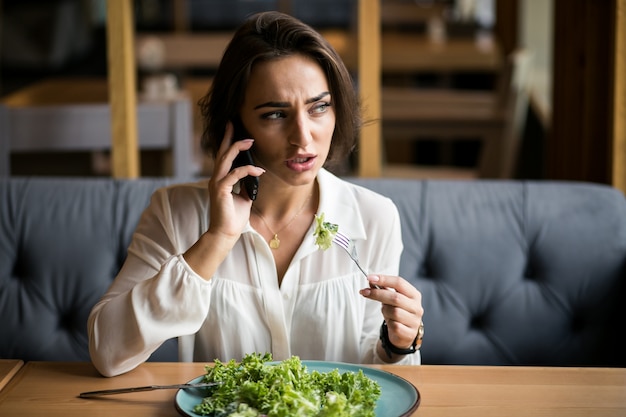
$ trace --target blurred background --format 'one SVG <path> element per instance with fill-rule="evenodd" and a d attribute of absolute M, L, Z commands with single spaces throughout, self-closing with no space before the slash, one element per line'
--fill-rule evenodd
<path fill-rule="evenodd" d="M 557 171 L 564 145 L 552 139 L 556 122 L 566 124 L 572 120 L 560 122 L 555 105 L 555 61 L 555 40 L 585 19 L 590 9 L 604 11 L 602 3 L 620 3 L 613 0 L 607 2 L 544 0 L 381 0 L 382 71 L 382 130 L 384 175 L 432 178 L 568 178 L 612 182 L 612 169 L 605 166 L 612 160 L 607 144 L 600 145 L 603 161 L 594 156 L 599 172 L 576 172 L 574 167 Z M 201 124 L 194 104 L 207 91 L 222 49 L 233 30 L 249 14 L 264 10 L 280 10 L 292 14 L 321 31 L 337 48 L 358 81 L 357 61 L 355 54 L 358 0 L 131 0 L 136 40 L 137 92 L 141 101 L 183 93 L 191 100 L 193 175 L 210 175 L 211 162 L 197 150 Z M 74 96 L 78 102 L 106 101 L 107 57 L 107 0 L 1 0 L 0 31 L 0 98 L 5 106 L 62 104 Z M 11 175 L 30 174 L 111 175 L 108 150 L 55 151 L 55 159 L 46 151 L 10 151 Z M 487 135 L 493 135 L 494 117 L 494 104 L 511 107 L 515 120 L 502 121 L 502 114 L 497 115 L 501 135 L 511 136 L 512 149 L 498 153 L 500 158 L 511 158 L 503 172 L 483 170 Z M 493 97 L 510 93 L 513 75 L 521 76 L 519 63 L 510 64 L 515 52 L 522 50 L 529 56 L 515 92 L 522 100 L 512 105 Z M 150 150 L 142 151 L 142 175 L 171 174 L 172 169 L 163 166 L 163 159 Z M 456 115 L 438 115 L 433 104 L 441 100 L 441 107 L 454 108 Z M 457 125 L 469 127 L 444 130 L 423 119 L 439 120 L 441 125 Z M 347 161 L 340 174 L 354 174 L 356 161 Z M 580 45 L 559 56 L 580 58 Z M 64 79 L 63 90 L 55 89 L 48 83 Z M 98 94 L 90 95 L 96 80 L 102 83 Z M 591 76 L 588 68 L 580 68 L 581 77 Z M 593 28 L 579 27 L 582 37 Z M 613 62 L 609 50 L 601 58 Z M 579 80 L 558 88 L 566 90 Z M 582 138 L 582 143 L 598 141 Z M 558 143 L 558 152 L 550 143 Z M 93 82 L 90 87 L 81 80 Z"/>

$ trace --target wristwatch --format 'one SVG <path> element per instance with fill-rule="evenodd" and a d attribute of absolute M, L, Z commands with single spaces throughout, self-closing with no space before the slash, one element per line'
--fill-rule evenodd
<path fill-rule="evenodd" d="M 385 352 L 390 360 L 392 357 L 392 353 L 402 355 L 412 354 L 419 350 L 421 346 L 424 333 L 424 327 L 422 322 L 420 324 L 417 335 L 412 344 L 409 348 L 403 349 L 397 347 L 392 344 L 389 339 L 388 333 L 388 329 L 386 321 L 384 320 L 381 326 L 380 331 L 380 336 L 381 344 Z"/>

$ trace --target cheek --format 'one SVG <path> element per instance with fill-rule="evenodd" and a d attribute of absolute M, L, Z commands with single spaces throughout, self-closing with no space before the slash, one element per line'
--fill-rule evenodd
<path fill-rule="evenodd" d="M 266 143 L 262 145 L 255 145 L 254 154 L 257 162 L 263 166 L 267 166 L 267 162 L 275 160 L 280 156 L 280 147 L 275 145 L 273 147 L 270 143 Z"/>
<path fill-rule="evenodd" d="M 320 136 L 320 140 L 326 142 L 330 144 L 335 130 L 336 124 L 336 118 L 333 112 L 328 118 L 323 119 L 322 123 L 320 123 L 318 132 Z"/>
<path fill-rule="evenodd" d="M 324 134 L 324 144 L 328 149 L 331 146 L 334 135 L 334 126 L 331 128 L 327 129 L 327 130 Z"/>
<path fill-rule="evenodd" d="M 326 143 L 327 147 L 330 148 L 331 142 L 332 142 L 336 126 L 334 120 L 335 120 L 333 117 L 333 121 L 326 126 L 325 131 L 323 136 L 324 136 Z"/>

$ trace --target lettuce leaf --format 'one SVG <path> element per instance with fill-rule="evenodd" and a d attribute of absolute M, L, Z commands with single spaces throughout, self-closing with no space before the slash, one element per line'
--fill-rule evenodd
<path fill-rule="evenodd" d="M 326 250 L 331 247 L 333 239 L 336 234 L 338 230 L 338 226 L 339 225 L 324 221 L 324 212 L 319 215 L 315 215 L 316 224 L 314 232 L 315 242 L 319 249 Z"/>
<path fill-rule="evenodd" d="M 340 373 L 337 369 L 324 373 L 316 371 L 308 372 L 306 367 L 296 355 L 277 363 L 269 363 L 272 359 L 270 354 L 247 354 L 239 364 L 232 360 L 226 363 L 216 360 L 214 366 L 207 366 L 204 380 L 208 382 L 221 382 L 221 384 L 209 390 L 209 394 L 194 409 L 194 413 L 214 417 L 254 417 L 258 416 L 277 417 L 325 417 L 329 416 L 342 417 L 375 417 L 375 404 L 380 395 L 380 386 L 364 374 L 361 369 L 358 373 L 350 372 Z"/>

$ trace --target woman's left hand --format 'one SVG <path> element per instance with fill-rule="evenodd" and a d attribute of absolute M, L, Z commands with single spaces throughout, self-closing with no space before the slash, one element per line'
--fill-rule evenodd
<path fill-rule="evenodd" d="M 368 280 L 372 286 L 376 286 L 381 288 L 370 287 L 360 290 L 361 295 L 373 300 L 377 300 L 382 303 L 382 313 L 387 324 L 389 340 L 393 345 L 399 348 L 409 348 L 417 336 L 419 328 L 422 323 L 422 318 L 424 311 L 422 305 L 422 295 L 415 287 L 402 277 L 373 274 L 368 276 Z"/>

